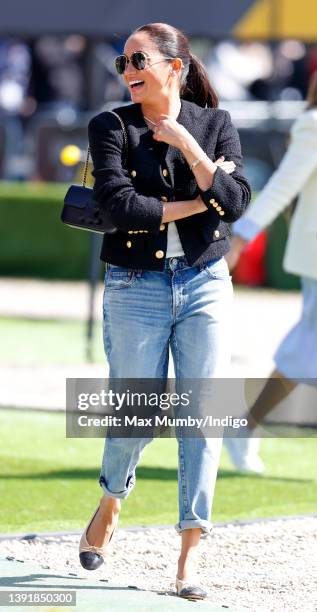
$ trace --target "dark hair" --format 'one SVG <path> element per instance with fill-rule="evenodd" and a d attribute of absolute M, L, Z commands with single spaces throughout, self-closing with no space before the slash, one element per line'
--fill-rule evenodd
<path fill-rule="evenodd" d="M 307 94 L 308 108 L 309 109 L 311 109 L 317 107 L 317 71 L 315 71 L 312 75 L 310 80 Z"/>
<path fill-rule="evenodd" d="M 218 97 L 211 84 L 205 67 L 198 57 L 191 53 L 188 39 L 183 32 L 174 27 L 164 23 L 149 23 L 138 28 L 132 33 L 141 32 L 146 32 L 154 42 L 160 53 L 174 58 L 179 57 L 183 61 L 183 66 L 180 83 L 180 97 L 193 102 L 202 107 L 218 107 Z"/>

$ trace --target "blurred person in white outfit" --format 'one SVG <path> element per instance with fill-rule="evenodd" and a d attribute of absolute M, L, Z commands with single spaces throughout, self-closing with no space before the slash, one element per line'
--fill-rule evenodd
<path fill-rule="evenodd" d="M 298 200 L 290 226 L 283 263 L 284 270 L 300 276 L 302 290 L 303 304 L 301 318 L 282 341 L 274 356 L 275 368 L 260 394 L 246 415 L 248 426 L 244 433 L 235 438 L 226 437 L 224 441 L 233 464 L 242 471 L 260 473 L 264 471 L 264 466 L 258 454 L 260 440 L 256 436 L 256 428 L 273 409 L 293 390 L 300 380 L 310 384 L 316 384 L 317 374 L 317 72 L 311 79 L 307 97 L 308 104 L 305 110 L 292 126 L 290 144 L 279 166 L 255 201 L 244 214 L 232 227 L 233 235 L 231 249 L 226 258 L 230 269 L 234 268 L 245 245 L 252 240 L 266 227 L 298 196 Z"/>

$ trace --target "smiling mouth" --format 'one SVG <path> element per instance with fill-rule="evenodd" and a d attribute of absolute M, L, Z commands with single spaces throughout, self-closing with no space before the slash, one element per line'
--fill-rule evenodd
<path fill-rule="evenodd" d="M 144 81 L 140 81 L 142 82 L 134 83 L 135 84 L 130 84 L 131 89 L 139 89 L 144 85 Z"/>

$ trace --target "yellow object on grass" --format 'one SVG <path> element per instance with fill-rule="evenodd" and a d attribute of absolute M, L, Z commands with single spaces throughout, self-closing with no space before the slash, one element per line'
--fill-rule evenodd
<path fill-rule="evenodd" d="M 75 165 L 79 163 L 81 160 L 81 151 L 79 147 L 75 145 L 67 145 L 61 150 L 60 155 L 60 160 L 64 165 L 69 166 Z"/>

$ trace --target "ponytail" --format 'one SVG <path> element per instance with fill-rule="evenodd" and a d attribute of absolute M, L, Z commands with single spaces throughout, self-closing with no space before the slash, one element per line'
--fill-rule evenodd
<path fill-rule="evenodd" d="M 219 103 L 218 97 L 210 82 L 207 71 L 205 67 L 198 57 L 191 53 L 189 68 L 185 82 L 181 87 L 180 94 L 182 98 L 193 102 L 202 107 L 217 107 Z"/>
<path fill-rule="evenodd" d="M 317 107 L 317 72 L 314 72 L 310 80 L 307 95 L 307 103 L 308 101 L 307 110 L 312 109 Z"/>

